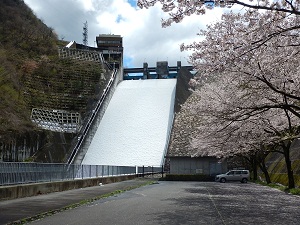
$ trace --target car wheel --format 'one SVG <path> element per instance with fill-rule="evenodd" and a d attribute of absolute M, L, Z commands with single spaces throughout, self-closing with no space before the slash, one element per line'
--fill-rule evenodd
<path fill-rule="evenodd" d="M 225 178 L 221 178 L 220 181 L 221 183 L 225 183 L 226 181 L 226 179 Z"/>
<path fill-rule="evenodd" d="M 247 178 L 243 178 L 241 182 L 242 183 L 247 183 L 248 179 L 247 181 Z"/>

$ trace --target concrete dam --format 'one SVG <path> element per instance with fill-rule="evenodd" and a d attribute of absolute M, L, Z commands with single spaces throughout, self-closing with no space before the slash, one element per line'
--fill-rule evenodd
<path fill-rule="evenodd" d="M 83 159 L 82 164 L 97 165 L 102 165 L 137 166 L 146 165 L 161 166 L 164 162 L 164 156 L 167 150 L 169 135 L 171 131 L 174 113 L 174 107 L 176 87 L 176 79 L 150 79 L 148 80 L 127 80 L 119 83 L 112 97 L 88 149 Z"/>

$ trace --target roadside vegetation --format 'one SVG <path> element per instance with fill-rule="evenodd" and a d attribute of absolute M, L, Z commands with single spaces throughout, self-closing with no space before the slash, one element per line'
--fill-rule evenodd
<path fill-rule="evenodd" d="M 299 195 L 300 197 L 300 188 L 293 188 L 291 189 L 287 187 L 289 186 L 285 186 L 279 183 L 268 183 L 260 181 L 256 181 L 255 183 L 266 186 L 273 188 L 275 188 L 281 191 L 294 195 Z"/>

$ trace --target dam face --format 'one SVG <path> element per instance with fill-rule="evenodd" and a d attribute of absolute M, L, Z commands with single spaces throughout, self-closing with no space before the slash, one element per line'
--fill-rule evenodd
<path fill-rule="evenodd" d="M 173 121 L 176 83 L 176 79 L 151 79 L 147 80 L 132 80 L 122 81 L 118 86 L 99 125 L 91 144 L 81 164 L 99 165 L 138 166 L 159 166 L 163 164 L 164 155 L 167 149 L 168 140 Z"/>

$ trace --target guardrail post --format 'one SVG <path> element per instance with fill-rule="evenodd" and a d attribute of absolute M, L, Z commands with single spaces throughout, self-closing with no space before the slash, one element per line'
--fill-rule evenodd
<path fill-rule="evenodd" d="M 38 164 L 34 163 L 34 170 L 35 178 L 35 182 L 38 182 L 37 173 L 37 165 Z M 19 167 L 20 163 L 19 165 L 18 163 L 18 169 Z"/>
<path fill-rule="evenodd" d="M 72 164 L 71 165 L 73 169 L 72 168 L 73 172 L 73 180 L 75 180 L 75 166 L 76 165 Z"/>
<path fill-rule="evenodd" d="M 90 165 L 89 172 L 89 178 L 91 178 L 92 174 L 92 165 Z"/>
<path fill-rule="evenodd" d="M 81 166 L 82 180 L 84 178 L 84 174 L 82 173 L 84 173 L 83 169 L 83 165 L 81 165 Z"/>
<path fill-rule="evenodd" d="M 50 165 L 49 172 L 49 180 L 51 183 L 52 179 L 52 165 Z"/>
<path fill-rule="evenodd" d="M 143 164 L 142 177 L 144 177 L 145 169 Z"/>
<path fill-rule="evenodd" d="M 152 165 L 152 178 L 154 173 L 153 167 Z"/>

